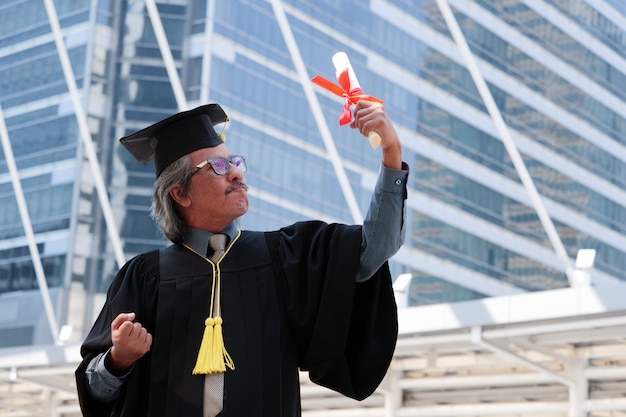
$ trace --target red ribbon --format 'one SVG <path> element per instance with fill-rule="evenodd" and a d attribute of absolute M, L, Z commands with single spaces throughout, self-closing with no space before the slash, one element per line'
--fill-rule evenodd
<path fill-rule="evenodd" d="M 344 125 L 351 122 L 352 118 L 351 105 L 355 104 L 362 99 L 382 103 L 383 101 L 372 96 L 363 94 L 363 91 L 359 87 L 352 89 L 350 85 L 350 80 L 347 68 L 337 76 L 339 84 L 339 86 L 319 75 L 312 78 L 312 82 L 338 96 L 346 98 L 339 120 L 339 125 Z"/>

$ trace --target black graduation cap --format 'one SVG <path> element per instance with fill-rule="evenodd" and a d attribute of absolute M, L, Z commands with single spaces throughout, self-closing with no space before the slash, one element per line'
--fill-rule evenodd
<path fill-rule="evenodd" d="M 135 158 L 144 165 L 153 159 L 156 177 L 160 176 L 161 172 L 170 164 L 185 155 L 199 149 L 217 146 L 223 142 L 223 136 L 217 134 L 212 126 L 229 121 L 228 117 L 219 104 L 215 103 L 201 106 L 191 110 L 178 113 L 119 140 Z"/>

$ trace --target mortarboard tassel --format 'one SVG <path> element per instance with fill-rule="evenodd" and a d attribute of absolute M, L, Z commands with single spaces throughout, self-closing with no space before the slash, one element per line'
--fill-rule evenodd
<path fill-rule="evenodd" d="M 229 121 L 227 117 L 226 120 L 223 124 L 221 132 L 218 135 L 223 142 L 227 141 L 226 140 L 226 136 L 224 132 L 225 132 L 226 123 Z"/>

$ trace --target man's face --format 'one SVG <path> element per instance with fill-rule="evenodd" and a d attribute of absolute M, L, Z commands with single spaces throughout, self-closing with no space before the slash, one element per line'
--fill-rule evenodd
<path fill-rule="evenodd" d="M 225 175 L 217 175 L 208 163 L 191 177 L 191 186 L 189 194 L 183 201 L 179 201 L 181 213 L 188 226 L 215 232 L 219 232 L 231 222 L 246 213 L 248 209 L 247 187 L 244 178 L 244 173 L 234 165 L 230 163 L 228 171 Z M 206 160 L 218 156 L 229 158 L 231 154 L 224 144 L 215 147 L 200 149 L 190 153 L 193 167 Z"/>

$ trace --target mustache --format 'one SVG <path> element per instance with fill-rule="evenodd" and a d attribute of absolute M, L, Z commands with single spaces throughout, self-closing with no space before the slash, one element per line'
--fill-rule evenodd
<path fill-rule="evenodd" d="M 248 190 L 248 186 L 244 183 L 242 182 L 238 182 L 232 185 L 227 188 L 225 193 L 228 194 L 234 191 L 239 189 L 243 189 L 246 191 Z"/>

